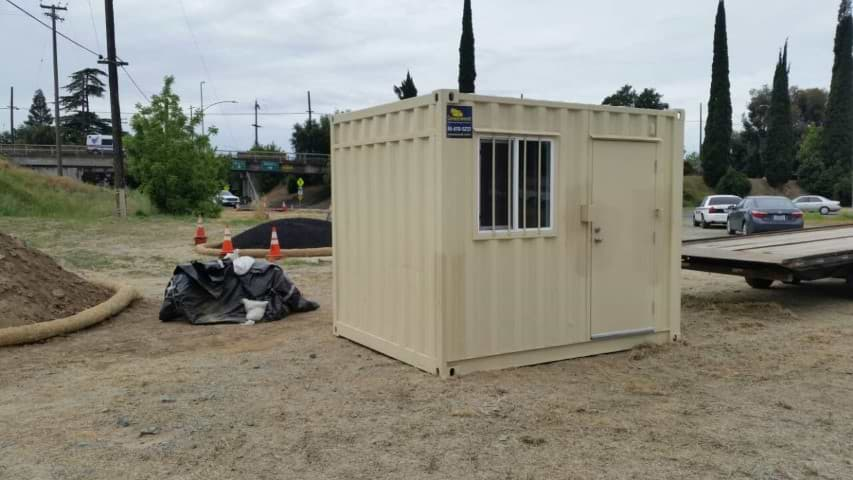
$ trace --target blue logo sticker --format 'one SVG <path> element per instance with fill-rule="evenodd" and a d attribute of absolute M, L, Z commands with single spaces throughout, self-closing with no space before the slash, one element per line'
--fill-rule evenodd
<path fill-rule="evenodd" d="M 473 106 L 458 106 L 448 105 L 447 110 L 447 138 L 473 138 Z"/>

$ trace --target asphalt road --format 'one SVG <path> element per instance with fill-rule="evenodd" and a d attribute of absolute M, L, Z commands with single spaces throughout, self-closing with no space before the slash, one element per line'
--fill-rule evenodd
<path fill-rule="evenodd" d="M 692 223 L 692 216 L 693 208 L 689 209 L 685 208 L 682 219 L 682 240 L 692 240 L 727 236 L 724 226 L 713 226 L 707 229 L 704 229 L 700 227 L 694 227 Z"/>

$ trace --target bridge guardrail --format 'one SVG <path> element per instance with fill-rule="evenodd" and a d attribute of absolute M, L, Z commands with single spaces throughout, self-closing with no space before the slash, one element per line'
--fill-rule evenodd
<path fill-rule="evenodd" d="M 329 155 L 310 153 L 247 152 L 224 150 L 217 150 L 218 154 L 228 156 L 234 159 L 253 162 L 276 162 L 280 164 L 296 164 L 320 167 L 327 167 L 330 159 Z M 56 145 L 4 144 L 0 144 L 0 154 L 11 156 L 36 157 L 54 157 L 56 153 Z M 61 149 L 63 157 L 90 157 L 113 156 L 111 151 L 89 151 L 88 147 L 80 145 L 63 145 Z"/>
<path fill-rule="evenodd" d="M 56 145 L 8 144 L 0 144 L 0 154 L 12 156 L 42 156 L 51 157 L 56 155 Z M 104 154 L 111 155 L 111 152 L 89 152 L 86 146 L 78 145 L 63 145 L 61 148 L 62 155 L 68 157 L 85 157 Z"/>

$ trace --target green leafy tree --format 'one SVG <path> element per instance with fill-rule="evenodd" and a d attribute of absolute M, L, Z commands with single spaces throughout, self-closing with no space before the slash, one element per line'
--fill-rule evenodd
<path fill-rule="evenodd" d="M 760 178 L 766 175 L 764 166 L 772 92 L 769 86 L 765 85 L 760 88 L 750 90 L 750 100 L 747 106 L 747 113 L 742 116 L 742 129 L 733 135 L 731 162 L 733 167 L 753 178 Z M 794 152 L 798 151 L 808 126 L 824 126 L 826 105 L 828 92 L 820 88 L 801 89 L 795 86 L 790 88 L 790 100 L 792 108 L 792 118 L 794 137 Z M 799 157 L 795 156 L 792 171 L 796 172 L 799 166 Z"/>
<path fill-rule="evenodd" d="M 662 101 L 663 95 L 652 88 L 645 88 L 638 96 L 634 106 L 637 108 L 663 110 L 669 109 L 669 104 Z"/>
<path fill-rule="evenodd" d="M 330 154 L 330 146 L 331 116 L 325 115 L 321 117 L 319 122 L 313 119 L 304 121 L 304 124 L 294 124 L 291 140 L 291 145 L 295 153 L 305 153 Z"/>
<path fill-rule="evenodd" d="M 407 76 L 402 82 L 400 86 L 394 85 L 394 91 L 398 98 L 402 100 L 405 99 L 417 97 L 418 91 L 412 78 L 410 72 L 407 72 Z"/>
<path fill-rule="evenodd" d="M 715 25 L 714 48 L 710 94 L 708 105 L 708 118 L 705 130 L 705 136 L 702 161 L 704 182 L 709 186 L 714 186 L 727 171 L 730 163 L 731 143 L 733 129 L 732 124 L 732 107 L 730 87 L 728 48 L 726 25 L 726 17 L 724 1 L 719 1 Z"/>
<path fill-rule="evenodd" d="M 63 87 L 69 94 L 60 98 L 60 103 L 63 110 L 70 111 L 89 112 L 89 97 L 101 98 L 105 94 L 106 86 L 101 77 L 106 77 L 107 73 L 95 68 L 86 68 L 75 72 L 70 75 L 71 82 Z"/>
<path fill-rule="evenodd" d="M 27 126 L 51 126 L 53 123 L 53 115 L 52 115 L 43 92 L 41 89 L 37 89 L 34 93 L 31 106 L 28 115 L 28 119 L 23 123 Z"/>
<path fill-rule="evenodd" d="M 797 153 L 797 158 L 800 165 L 798 172 L 800 186 L 807 192 L 813 194 L 829 196 L 832 192 L 834 180 L 827 175 L 827 170 L 821 155 L 823 127 L 810 126 L 806 131 Z"/>
<path fill-rule="evenodd" d="M 767 138 L 767 144 L 765 152 L 765 175 L 769 184 L 775 187 L 781 186 L 791 178 L 793 172 L 795 148 L 795 141 L 793 127 L 792 108 L 789 87 L 789 80 L 788 47 L 786 42 L 783 52 L 780 52 L 775 72 L 769 115 Z"/>
<path fill-rule="evenodd" d="M 63 143 L 79 145 L 84 144 L 86 136 L 92 134 L 112 134 L 111 123 L 103 119 L 93 112 L 76 112 L 74 114 L 62 117 L 62 129 Z"/>
<path fill-rule="evenodd" d="M 631 85 L 627 84 L 613 94 L 605 98 L 602 103 L 604 105 L 651 109 L 664 110 L 669 108 L 669 104 L 662 101 L 663 95 L 659 93 L 653 88 L 647 88 L 638 94 Z"/>
<path fill-rule="evenodd" d="M 721 194 L 729 194 L 744 197 L 748 196 L 751 192 L 752 186 L 747 176 L 731 167 L 729 167 L 725 175 L 720 180 L 715 187 L 715 191 Z"/>
<path fill-rule="evenodd" d="M 813 88 L 801 89 L 795 86 L 791 90 L 790 94 L 795 122 L 795 131 L 798 132 L 798 137 L 802 137 L 808 126 L 824 126 L 826 115 L 826 108 L 829 94 L 827 90 L 820 88 Z"/>
<path fill-rule="evenodd" d="M 32 103 L 27 118 L 22 126 L 17 129 L 16 139 L 19 143 L 42 145 L 52 145 L 55 141 L 55 136 L 53 123 L 54 119 L 41 88 L 34 92 Z"/>
<path fill-rule="evenodd" d="M 74 112 L 62 118 L 62 130 L 65 143 L 82 144 L 85 140 L 86 135 L 93 134 L 107 134 L 111 132 L 110 123 L 90 111 L 89 102 L 90 97 L 102 98 L 105 92 L 105 83 L 100 79 L 108 74 L 98 69 L 92 68 L 87 68 L 75 72 L 70 75 L 71 82 L 64 87 L 69 94 L 60 98 L 61 107 L 67 112 Z"/>
<path fill-rule="evenodd" d="M 475 93 L 476 70 L 475 63 L 475 42 L 473 28 L 471 3 L 470 0 L 464 0 L 463 12 L 462 29 L 459 51 L 459 91 L 463 93 Z"/>
<path fill-rule="evenodd" d="M 839 11 L 834 50 L 835 55 L 830 92 L 827 107 L 825 127 L 822 137 L 822 160 L 828 169 L 834 169 L 845 174 L 850 171 L 853 154 L 853 13 L 851 13 L 851 0 L 842 0 Z"/>
<path fill-rule="evenodd" d="M 616 106 L 629 107 L 633 107 L 637 100 L 638 95 L 634 89 L 630 84 L 626 84 L 615 92 L 615 93 L 607 97 L 602 101 L 602 105 Z"/>
<path fill-rule="evenodd" d="M 700 158 L 698 153 L 694 151 L 689 153 L 684 156 L 684 175 L 695 175 L 699 172 L 700 166 Z"/>
<path fill-rule="evenodd" d="M 732 137 L 731 148 L 731 166 L 737 170 L 748 175 L 749 163 L 749 149 L 745 137 L 744 132 L 735 132 Z"/>
<path fill-rule="evenodd" d="M 218 214 L 220 207 L 213 197 L 221 190 L 228 178 L 229 166 L 228 160 L 217 156 L 210 144 L 209 135 L 194 135 L 194 129 L 201 119 L 197 117 L 190 121 L 183 112 L 179 98 L 173 91 L 174 77 L 168 76 L 160 93 L 152 97 L 148 105 L 138 104 L 130 123 L 134 135 L 125 139 L 128 155 L 130 174 L 139 181 L 141 190 L 149 196 L 153 204 L 162 212 L 172 214 L 201 214 L 210 216 Z M 216 134 L 216 129 L 211 127 L 210 134 Z"/>

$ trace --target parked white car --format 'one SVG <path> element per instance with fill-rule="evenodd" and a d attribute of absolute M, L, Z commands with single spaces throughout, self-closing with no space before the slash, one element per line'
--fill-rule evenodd
<path fill-rule="evenodd" d="M 698 207 L 694 210 L 693 217 L 693 223 L 694 227 L 702 226 L 702 228 L 707 228 L 714 224 L 723 225 L 727 224 L 729 207 L 736 205 L 742 201 L 742 197 L 731 195 L 712 195 L 704 198 Z"/>
<path fill-rule="evenodd" d="M 91 153 L 112 153 L 113 149 L 113 137 L 110 135 L 87 135 L 86 142 L 87 151 Z"/>
<path fill-rule="evenodd" d="M 807 212 L 818 212 L 823 215 L 827 215 L 830 213 L 841 211 L 841 204 L 837 201 L 833 201 L 821 196 L 814 195 L 800 196 L 792 201 L 801 210 Z"/>

